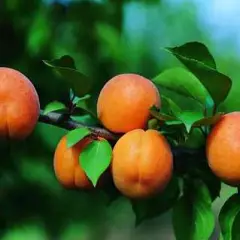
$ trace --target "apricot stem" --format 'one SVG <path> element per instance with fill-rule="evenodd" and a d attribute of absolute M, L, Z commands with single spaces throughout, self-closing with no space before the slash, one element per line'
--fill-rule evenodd
<path fill-rule="evenodd" d="M 91 131 L 93 136 L 96 136 L 104 138 L 110 140 L 115 141 L 119 139 L 120 135 L 115 134 L 103 128 L 98 127 L 88 126 L 82 123 L 69 118 L 65 118 L 65 115 L 60 113 L 55 112 L 51 112 L 47 114 L 45 114 L 44 115 L 43 110 L 40 111 L 39 122 L 40 122 L 60 127 L 68 130 L 72 130 L 78 128 L 87 128 Z"/>

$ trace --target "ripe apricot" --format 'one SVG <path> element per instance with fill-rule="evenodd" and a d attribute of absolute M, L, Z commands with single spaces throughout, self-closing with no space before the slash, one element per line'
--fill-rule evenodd
<path fill-rule="evenodd" d="M 59 142 L 56 148 L 54 155 L 54 168 L 55 174 L 58 180 L 64 187 L 68 188 L 72 188 L 89 189 L 93 188 L 93 185 L 82 168 L 79 163 L 79 158 L 80 154 L 85 147 L 93 141 L 91 138 L 85 138 L 80 141 L 76 144 L 71 147 L 67 147 L 67 139 L 64 135 Z M 102 186 L 104 174 L 99 180 L 99 185 Z"/>
<path fill-rule="evenodd" d="M 9 68 L 4 67 L 0 67 L 0 102 L 1 100 L 0 109 L 0 137 L 7 137 L 13 139 L 23 139 L 31 134 L 37 122 L 39 116 L 40 108 L 39 98 L 35 88 L 29 79 L 20 72 L 16 70 Z"/>
<path fill-rule="evenodd" d="M 149 109 L 154 105 L 157 107 L 160 107 L 161 103 L 160 95 L 157 89 L 153 83 L 146 78 L 137 74 L 121 74 L 114 77 L 107 82 L 102 89 L 99 95 L 97 103 L 97 111 L 98 117 L 101 122 L 105 127 L 113 132 L 118 133 L 125 133 L 134 129 L 143 128 L 145 127 L 150 115 Z"/>
<path fill-rule="evenodd" d="M 119 191 L 124 195 L 130 198 L 146 198 L 164 190 L 172 176 L 173 164 L 173 156 L 169 145 L 165 137 L 155 130 L 149 130 L 145 131 L 141 129 L 135 129 L 125 134 L 118 140 L 113 149 L 113 157 L 111 167 L 114 184 Z"/>
<path fill-rule="evenodd" d="M 225 183 L 230 185 L 235 186 L 240 184 L 240 123 L 240 112 L 234 112 L 223 115 L 219 121 L 215 124 L 207 138 L 206 147 L 206 154 L 209 166 L 215 175 L 219 177 Z"/>

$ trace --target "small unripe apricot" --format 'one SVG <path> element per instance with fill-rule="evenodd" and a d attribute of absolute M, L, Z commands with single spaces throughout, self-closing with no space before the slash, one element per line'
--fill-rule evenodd
<path fill-rule="evenodd" d="M 40 111 L 40 107 L 39 98 L 35 88 L 29 79 L 20 72 L 16 70 L 9 68 L 4 67 L 0 67 L 0 102 L 1 100 L 0 109 L 0 138 L 23 139 L 27 137 L 31 134 L 35 127 L 37 123 Z"/>
<path fill-rule="evenodd" d="M 163 191 L 169 182 L 172 176 L 173 166 L 173 156 L 169 145 L 165 137 L 155 130 L 149 130 L 145 131 L 141 129 L 135 129 L 123 135 L 114 146 L 113 151 L 113 155 L 111 167 L 114 184 L 119 191 L 124 195 L 130 198 L 144 198 L 152 196 L 157 193 Z"/>
<path fill-rule="evenodd" d="M 134 129 L 145 128 L 150 117 L 150 108 L 155 105 L 156 107 L 160 107 L 161 103 L 160 96 L 157 88 L 151 81 L 146 78 L 137 74 L 121 74 L 114 77 L 107 82 L 102 89 L 99 95 L 97 103 L 97 111 L 98 117 L 102 124 L 108 129 L 113 132 L 118 133 L 125 133 Z"/>

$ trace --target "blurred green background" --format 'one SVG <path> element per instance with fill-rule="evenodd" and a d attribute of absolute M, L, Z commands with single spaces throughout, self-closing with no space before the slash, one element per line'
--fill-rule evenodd
<path fill-rule="evenodd" d="M 95 90 L 97 94 L 105 81 L 117 74 L 125 72 L 135 72 L 151 78 L 167 68 L 180 65 L 178 61 L 167 53 L 160 50 L 161 47 L 180 45 L 189 41 L 200 41 L 207 45 L 214 56 L 216 60 L 219 70 L 231 77 L 233 81 L 233 87 L 229 96 L 220 108 L 226 112 L 240 109 L 239 55 L 240 47 L 240 36 L 238 28 L 240 5 L 238 0 L 210 0 L 206 1 L 196 0 L 141 0 L 137 1 L 125 0 L 98 0 L 93 1 L 67 0 L 56 1 L 52 0 L 33 0 L 29 1 L 13 0 L 0 0 L 0 65 L 18 69 L 30 78 L 39 93 L 42 109 L 50 101 L 59 100 L 66 101 L 68 97 L 68 87 L 56 77 L 51 70 L 43 64 L 42 59 L 50 60 L 68 54 L 74 58 L 78 69 L 97 80 L 97 85 Z M 169 240 L 174 239 L 172 230 L 170 214 L 168 213 L 156 219 L 148 221 L 137 228 L 133 228 L 135 218 L 128 200 L 120 198 L 109 207 L 106 206 L 107 196 L 103 193 L 94 193 L 90 195 L 76 191 L 65 190 L 58 184 L 53 172 L 53 156 L 56 145 L 66 131 L 58 128 L 39 123 L 34 132 L 28 139 L 20 143 L 13 143 L 7 146 L 1 144 L 0 205 L 0 239 L 7 240 L 50 240 L 54 239 L 65 240 L 115 240 L 119 239 L 134 240 L 160 239 Z M 221 198 L 214 203 L 216 215 L 225 198 L 234 190 L 224 187 Z"/>

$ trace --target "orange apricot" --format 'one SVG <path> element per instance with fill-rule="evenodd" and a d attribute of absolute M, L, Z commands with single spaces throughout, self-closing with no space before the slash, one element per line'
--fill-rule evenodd
<path fill-rule="evenodd" d="M 111 167 L 112 174 L 114 183 L 117 189 L 124 195 L 130 198 L 144 198 L 149 197 L 159 192 L 163 191 L 169 182 L 172 176 L 173 166 L 173 156 L 169 145 L 165 137 L 156 130 L 149 130 L 135 129 L 125 134 L 118 140 L 113 149 L 113 157 Z"/>
<path fill-rule="evenodd" d="M 20 72 L 16 70 L 9 68 L 4 67 L 0 67 L 0 102 L 1 100 L 0 109 L 0 137 L 4 138 L 19 139 L 24 139 L 30 135 L 34 129 L 37 123 L 40 111 L 40 106 L 39 99 L 38 95 L 34 86 L 29 79 Z"/>
<path fill-rule="evenodd" d="M 161 103 L 160 95 L 157 88 L 151 81 L 144 77 L 137 74 L 121 74 L 114 77 L 107 82 L 102 89 L 99 95 L 97 103 L 97 111 L 98 117 L 102 124 L 108 129 L 113 132 L 118 133 L 125 133 L 134 129 L 143 128 L 146 126 L 147 122 L 150 117 L 150 113 L 149 109 L 153 106 L 160 107 Z"/>
<path fill-rule="evenodd" d="M 93 185 L 81 166 L 79 162 L 79 157 L 84 148 L 94 140 L 89 137 L 85 138 L 80 141 L 76 144 L 71 147 L 67 147 L 67 139 L 64 135 L 59 142 L 56 148 L 54 155 L 54 169 L 56 177 L 63 186 L 67 188 L 78 188 L 86 190 L 88 189 L 92 189 Z M 102 176 L 101 176 L 97 185 L 102 187 L 103 181 L 105 178 L 104 172 Z"/>
<path fill-rule="evenodd" d="M 225 183 L 232 186 L 236 186 L 240 184 L 240 123 L 240 112 L 234 112 L 223 115 L 219 121 L 215 124 L 207 138 L 206 147 L 206 154 L 209 166 L 215 175 L 219 177 Z"/>

